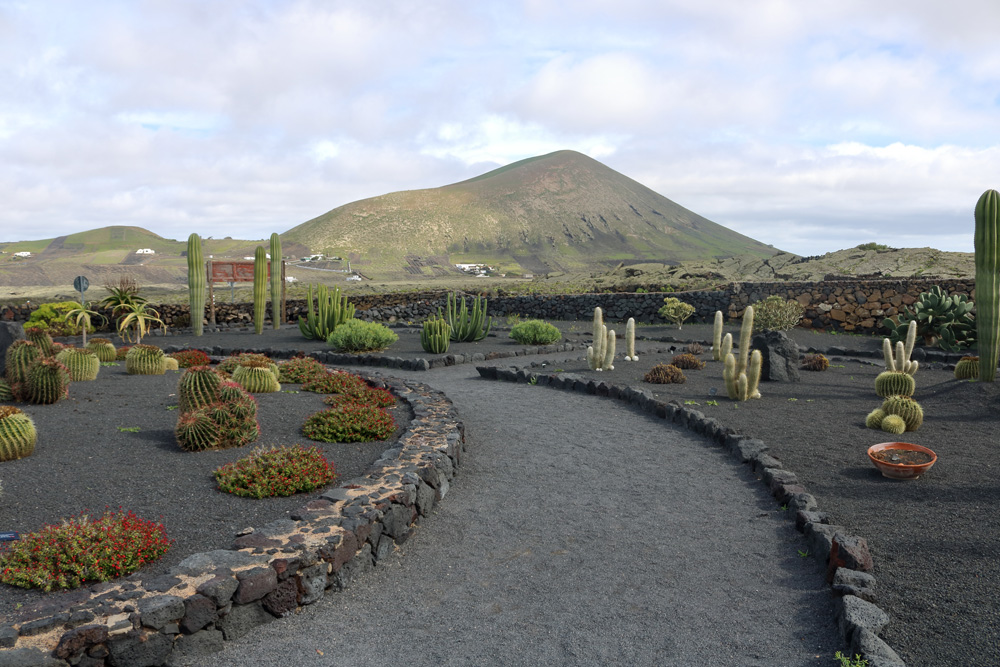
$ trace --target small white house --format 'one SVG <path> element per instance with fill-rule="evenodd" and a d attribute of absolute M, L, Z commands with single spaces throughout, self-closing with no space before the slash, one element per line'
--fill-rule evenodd
<path fill-rule="evenodd" d="M 150 255 L 155 254 L 155 251 L 153 249 L 145 248 L 141 248 L 137 250 L 135 254 Z"/>
<path fill-rule="evenodd" d="M 286 276 L 285 281 L 287 283 L 294 283 L 299 281 L 294 277 L 290 276 Z"/>
<path fill-rule="evenodd" d="M 16 257 L 20 257 L 24 258 L 31 257 L 32 252 L 26 251 L 23 251 L 14 253 L 15 258 Z"/>
<path fill-rule="evenodd" d="M 358 275 L 351 275 L 346 278 L 347 281 L 361 281 L 361 277 Z"/>

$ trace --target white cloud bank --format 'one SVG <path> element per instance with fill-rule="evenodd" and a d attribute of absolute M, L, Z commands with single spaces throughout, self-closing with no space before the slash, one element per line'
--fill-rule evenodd
<path fill-rule="evenodd" d="M 139 225 L 172 239 L 190 234 L 264 238 L 347 202 L 396 190 L 431 187 L 468 178 L 499 165 L 566 147 L 586 153 L 702 215 L 777 247 L 809 256 L 869 241 L 972 251 L 972 208 L 981 191 L 1000 184 L 1000 43 L 994 38 L 1000 7 L 990 0 L 945 5 L 927 0 L 710 2 L 623 0 L 526 0 L 520 3 L 389 0 L 373 3 L 272 0 L 206 3 L 45 0 L 0 2 L 0 240 L 46 238 L 112 224 Z"/>

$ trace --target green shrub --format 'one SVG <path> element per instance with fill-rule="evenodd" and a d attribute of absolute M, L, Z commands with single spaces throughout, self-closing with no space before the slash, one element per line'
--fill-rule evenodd
<path fill-rule="evenodd" d="M 670 365 L 682 369 L 700 370 L 704 368 L 707 362 L 702 361 L 692 354 L 688 353 L 683 353 L 674 356 L 671 361 Z"/>
<path fill-rule="evenodd" d="M 695 307 L 681 301 L 675 297 L 668 297 L 664 299 L 664 305 L 658 310 L 658 315 L 667 321 L 671 323 L 677 324 L 679 329 L 682 329 L 683 322 L 694 314 L 696 310 Z"/>
<path fill-rule="evenodd" d="M 213 472 L 221 491 L 244 497 L 260 498 L 276 496 L 286 496 L 319 488 L 326 485 L 336 477 L 333 463 L 327 460 L 316 447 L 305 448 L 300 445 L 289 447 L 260 448 L 252 451 L 250 455 L 218 468 Z"/>
<path fill-rule="evenodd" d="M 755 329 L 777 331 L 789 330 L 797 325 L 803 316 L 804 308 L 797 300 L 786 300 L 776 295 L 772 295 L 763 300 L 752 304 L 754 311 L 754 318 L 753 325 Z"/>
<path fill-rule="evenodd" d="M 396 423 L 392 416 L 385 409 L 370 405 L 364 405 L 353 402 L 346 402 L 314 414 L 307 419 L 302 429 L 303 435 L 311 440 L 325 442 L 359 442 L 388 439 L 395 431 Z"/>
<path fill-rule="evenodd" d="M 884 244 L 880 244 L 875 242 L 870 242 L 864 243 L 855 247 L 858 249 L 867 251 L 870 250 L 881 252 L 887 251 L 891 249 L 890 247 Z"/>
<path fill-rule="evenodd" d="M 537 319 L 532 319 L 519 322 L 512 327 L 509 336 L 517 342 L 521 344 L 530 345 L 547 345 L 560 340 L 562 336 L 558 328 L 553 325 Z"/>
<path fill-rule="evenodd" d="M 664 384 L 682 384 L 687 380 L 682 371 L 678 366 L 664 364 L 660 363 L 653 367 L 644 377 L 644 381 L 649 383 Z"/>
<path fill-rule="evenodd" d="M 350 319 L 339 325 L 327 338 L 327 344 L 339 351 L 346 352 L 364 352 L 384 350 L 398 340 L 398 336 L 383 324 L 354 319 Z"/>
<path fill-rule="evenodd" d="M 81 328 L 67 318 L 68 314 L 75 309 L 79 308 L 80 304 L 74 301 L 42 303 L 38 309 L 32 312 L 24 326 L 29 327 L 35 327 L 46 331 L 53 336 L 63 336 L 78 335 Z M 92 333 L 95 329 L 91 325 L 88 329 L 88 333 Z"/>
<path fill-rule="evenodd" d="M 314 358 L 310 357 L 297 357 L 282 363 L 278 364 L 280 374 L 279 379 L 281 383 L 304 383 L 321 377 L 327 372 L 322 364 Z"/>

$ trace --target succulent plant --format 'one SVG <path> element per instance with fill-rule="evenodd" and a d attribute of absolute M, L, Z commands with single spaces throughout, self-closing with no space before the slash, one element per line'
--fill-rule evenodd
<path fill-rule="evenodd" d="M 128 374 L 151 375 L 163 375 L 165 371 L 163 359 L 164 355 L 163 351 L 159 347 L 143 344 L 135 344 L 128 352 L 126 356 L 126 370 Z"/>
<path fill-rule="evenodd" d="M 91 381 L 97 378 L 100 368 L 100 361 L 96 354 L 86 349 L 70 347 L 59 352 L 55 358 L 67 367 L 72 381 Z"/>
<path fill-rule="evenodd" d="M 723 315 L 721 311 L 716 311 L 714 319 L 713 332 L 713 360 L 718 361 L 723 360 L 725 356 L 722 352 L 723 322 Z"/>
<path fill-rule="evenodd" d="M 994 383 L 1000 354 L 1000 248 L 1000 193 L 990 188 L 983 193 L 977 202 L 974 213 L 975 224 L 974 243 L 976 272 L 975 276 L 976 296 L 976 323 L 980 364 L 980 381 Z"/>
<path fill-rule="evenodd" d="M 829 360 L 822 354 L 814 354 L 803 357 L 801 368 L 805 370 L 816 371 L 826 371 L 829 367 Z"/>
<path fill-rule="evenodd" d="M 683 349 L 684 352 L 697 356 L 704 353 L 704 348 L 699 342 L 693 342 L 686 345 Z"/>
<path fill-rule="evenodd" d="M 183 413 L 179 416 L 175 431 L 175 436 L 181 448 L 187 451 L 202 451 L 216 448 L 219 441 L 219 427 L 209 415 L 205 407 L 191 412 Z"/>
<path fill-rule="evenodd" d="M 635 350 L 635 322 L 634 318 L 629 318 L 626 324 L 626 332 L 625 336 L 626 344 L 626 354 L 624 358 L 627 361 L 638 361 L 638 357 Z"/>
<path fill-rule="evenodd" d="M 421 332 L 421 346 L 424 351 L 434 354 L 442 354 L 446 353 L 450 345 L 450 327 L 445 319 L 440 316 L 440 310 L 439 316 L 427 319 L 423 324 Z"/>
<path fill-rule="evenodd" d="M 483 339 L 488 335 L 492 322 L 492 318 L 486 316 L 488 304 L 486 297 L 474 297 L 472 301 L 472 309 L 470 310 L 464 297 L 460 299 L 453 293 L 449 293 L 447 298 L 445 318 L 450 328 L 451 340 L 458 342 L 475 342 Z"/>
<path fill-rule="evenodd" d="M 762 357 L 760 350 L 753 350 L 746 372 L 738 372 L 736 358 L 731 353 L 726 356 L 723 376 L 729 397 L 733 400 L 743 401 L 761 397 L 758 387 L 761 373 Z"/>
<path fill-rule="evenodd" d="M 216 401 L 188 412 L 183 412 L 179 417 L 175 432 L 179 446 L 188 451 L 200 451 L 210 449 L 220 449 L 243 446 L 256 439 L 259 434 L 259 425 L 256 418 L 257 405 L 252 396 L 236 383 L 223 381 L 218 389 Z"/>
<path fill-rule="evenodd" d="M 682 369 L 688 369 L 699 370 L 705 367 L 706 363 L 689 353 L 682 353 L 673 357 L 670 365 L 672 365 Z"/>
<path fill-rule="evenodd" d="M 55 352 L 53 339 L 47 331 L 36 327 L 25 327 L 24 331 L 27 339 L 37 345 L 40 349 L 43 356 L 54 356 Z"/>
<path fill-rule="evenodd" d="M 656 365 L 645 374 L 643 378 L 645 382 L 659 384 L 681 384 L 685 382 L 686 378 L 682 370 L 677 366 L 660 363 Z"/>
<path fill-rule="evenodd" d="M 11 402 L 15 400 L 15 394 L 12 386 L 2 379 L 0 379 L 0 402 Z"/>
<path fill-rule="evenodd" d="M 265 299 L 267 283 L 267 269 L 266 250 L 261 246 L 257 246 L 255 250 L 254 267 L 253 295 L 254 315 L 254 330 L 257 335 L 262 334 L 266 310 L 266 301 Z"/>
<path fill-rule="evenodd" d="M 164 355 L 163 360 L 163 367 L 164 371 L 179 371 L 179 364 L 178 360 L 172 357 Z"/>
<path fill-rule="evenodd" d="M 5 359 L 5 376 L 9 384 L 23 383 L 26 379 L 28 369 L 33 362 L 44 356 L 37 344 L 27 340 L 16 340 L 7 348 Z"/>
<path fill-rule="evenodd" d="M 272 329 L 279 329 L 282 317 L 281 298 L 283 283 L 282 268 L 282 253 L 280 237 L 277 233 L 272 233 L 270 237 L 270 288 Z"/>
<path fill-rule="evenodd" d="M 666 297 L 664 300 L 664 305 L 659 309 L 657 314 L 668 322 L 678 325 L 678 330 L 682 329 L 683 322 L 694 314 L 696 311 L 695 307 L 688 304 L 675 297 Z"/>
<path fill-rule="evenodd" d="M 208 366 L 196 366 L 186 369 L 179 380 L 177 393 L 178 397 L 179 408 L 182 413 L 191 411 L 209 405 L 217 400 L 219 389 L 223 381 L 223 377 Z"/>
<path fill-rule="evenodd" d="M 865 422 L 866 427 L 870 429 L 880 429 L 883 421 L 886 415 L 881 408 L 876 408 L 867 415 Z"/>
<path fill-rule="evenodd" d="M 889 396 L 883 403 L 881 408 L 886 415 L 897 415 L 902 418 L 906 425 L 906 431 L 914 431 L 918 429 L 923 421 L 923 411 L 920 405 L 916 401 L 911 398 L 903 396 Z"/>
<path fill-rule="evenodd" d="M 892 343 L 888 337 L 883 340 L 883 354 L 887 370 L 904 372 L 914 376 L 919 368 L 919 362 L 909 360 L 915 343 L 917 328 L 916 321 L 911 321 L 907 326 L 907 332 L 905 336 L 905 343 L 901 340 L 896 342 L 894 355 Z"/>
<path fill-rule="evenodd" d="M 884 398 L 891 396 L 904 396 L 909 397 L 913 395 L 915 391 L 915 381 L 913 376 L 901 371 L 884 371 L 877 376 L 875 380 L 875 387 L 876 393 L 879 397 Z"/>
<path fill-rule="evenodd" d="M 963 295 L 958 294 L 949 296 L 938 286 L 933 286 L 929 291 L 921 293 L 911 308 L 898 315 L 898 325 L 887 317 L 882 323 L 890 332 L 890 338 L 893 343 L 900 341 L 908 334 L 904 330 L 911 322 L 916 322 L 918 335 L 928 345 L 938 344 L 941 348 L 953 352 L 975 343 L 976 335 L 976 324 L 972 312 L 973 304 Z"/>
<path fill-rule="evenodd" d="M 201 240 L 197 234 L 191 234 L 188 239 L 187 249 L 189 303 L 190 322 L 195 336 L 203 336 L 203 323 L 206 298 L 205 292 L 207 279 L 206 274 L 206 268 L 203 258 Z"/>
<path fill-rule="evenodd" d="M 274 373 L 269 369 L 265 367 L 255 366 L 242 366 L 238 369 L 242 371 L 238 377 L 234 374 L 234 380 L 240 384 L 246 391 L 252 394 L 261 393 L 271 393 L 280 391 L 281 387 Z"/>
<path fill-rule="evenodd" d="M 960 380 L 969 379 L 979 379 L 979 356 L 963 356 L 956 364 L 954 371 L 955 378 Z"/>
<path fill-rule="evenodd" d="M 49 404 L 54 403 L 67 395 L 71 380 L 69 372 L 63 364 L 52 357 L 44 357 L 37 360 L 29 367 L 24 386 L 25 397 L 29 402 L 37 404 Z"/>
<path fill-rule="evenodd" d="M 334 287 L 332 294 L 325 285 L 317 285 L 316 311 L 313 310 L 313 286 L 309 284 L 306 298 L 307 314 L 305 318 L 299 318 L 299 327 L 302 334 L 308 339 L 327 340 L 332 332 L 342 323 L 354 317 L 355 309 L 354 305 L 349 303 L 346 295 L 342 295 L 339 287 Z"/>
<path fill-rule="evenodd" d="M 897 415 L 887 415 L 881 420 L 880 429 L 886 432 L 897 435 L 901 434 L 908 430 L 907 425 L 904 419 Z"/>
<path fill-rule="evenodd" d="M 603 310 L 599 307 L 595 307 L 594 311 L 593 330 L 594 339 L 592 345 L 588 347 L 586 355 L 588 366 L 594 371 L 614 370 L 613 361 L 615 354 L 616 339 L 614 331 L 609 331 L 607 327 L 603 322 Z"/>
<path fill-rule="evenodd" d="M 325 367 L 317 360 L 311 357 L 298 357 L 279 364 L 279 382 L 294 383 L 303 383 L 320 376 L 326 373 Z"/>
<path fill-rule="evenodd" d="M 92 338 L 87 345 L 87 349 L 94 353 L 101 362 L 112 362 L 116 361 L 116 351 L 115 347 L 111 341 L 103 338 Z"/>
<path fill-rule="evenodd" d="M 11 406 L 0 406 L 0 461 L 7 461 L 23 458 L 32 454 L 37 440 L 37 433 L 32 419 L 17 407 Z"/>

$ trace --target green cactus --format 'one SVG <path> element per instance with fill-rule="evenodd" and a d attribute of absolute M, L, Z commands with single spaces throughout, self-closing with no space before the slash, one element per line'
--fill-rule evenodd
<path fill-rule="evenodd" d="M 334 287 L 332 294 L 325 285 L 317 285 L 316 306 L 316 311 L 313 310 L 313 286 L 309 284 L 307 294 L 307 316 L 299 319 L 299 327 L 302 334 L 308 339 L 327 340 L 332 332 L 342 323 L 354 317 L 355 311 L 355 306 L 349 303 L 346 295 L 342 295 L 339 287 Z"/>
<path fill-rule="evenodd" d="M 743 315 L 741 327 L 739 349 L 739 356 L 737 362 L 736 371 L 737 375 L 747 372 L 752 332 L 754 320 L 754 310 L 753 306 L 747 306 Z"/>
<path fill-rule="evenodd" d="M 15 395 L 12 387 L 4 380 L 0 378 L 0 402 L 13 402 L 15 399 Z"/>
<path fill-rule="evenodd" d="M 902 396 L 889 396 L 883 403 L 881 408 L 886 415 L 897 415 L 903 419 L 906 425 L 906 431 L 914 431 L 918 429 L 923 421 L 923 411 L 920 405 L 916 401 L 911 398 Z"/>
<path fill-rule="evenodd" d="M 280 237 L 277 233 L 272 233 L 270 240 L 270 268 L 271 272 L 270 279 L 271 313 L 272 325 L 273 329 L 279 329 L 281 322 L 281 306 L 282 278 L 281 269 L 282 253 Z"/>
<path fill-rule="evenodd" d="M 67 367 L 72 381 L 91 381 L 97 378 L 100 367 L 100 361 L 94 352 L 84 349 L 71 347 L 64 349 L 57 354 L 55 358 Z"/>
<path fill-rule="evenodd" d="M 876 408 L 867 415 L 865 422 L 866 427 L 870 429 L 881 429 L 882 423 L 886 415 L 881 408 Z"/>
<path fill-rule="evenodd" d="M 883 353 L 886 369 L 890 371 L 897 371 L 906 373 L 913 376 L 919 368 L 919 362 L 909 360 L 916 340 L 917 328 L 916 321 L 911 321 L 908 326 L 904 344 L 903 340 L 897 341 L 894 355 L 892 344 L 889 338 L 883 339 Z"/>
<path fill-rule="evenodd" d="M 907 425 L 904 419 L 898 415 L 889 414 L 885 416 L 881 421 L 880 426 L 881 430 L 896 435 L 901 434 L 908 430 Z"/>
<path fill-rule="evenodd" d="M 723 313 L 720 311 L 716 311 L 714 319 L 713 332 L 713 345 L 712 352 L 714 361 L 720 361 L 724 359 L 725 355 L 722 351 L 723 321 Z M 731 345 L 731 335 L 730 337 L 730 347 Z"/>
<path fill-rule="evenodd" d="M 25 384 L 25 397 L 29 402 L 37 404 L 49 404 L 54 403 L 68 395 L 68 387 L 71 381 L 69 372 L 63 364 L 52 357 L 44 357 L 37 360 L 29 367 Z"/>
<path fill-rule="evenodd" d="M 188 280 L 190 321 L 194 336 L 203 336 L 203 323 L 206 298 L 206 268 L 203 258 L 201 240 L 197 234 L 190 234 L 187 244 Z"/>
<path fill-rule="evenodd" d="M 964 356 L 956 364 L 954 371 L 955 378 L 960 380 L 973 379 L 978 379 L 979 375 L 979 357 L 975 356 Z"/>
<path fill-rule="evenodd" d="M 259 335 L 262 334 L 266 312 L 266 298 L 267 268 L 266 251 L 262 246 L 258 246 L 255 250 L 253 292 L 254 316 L 254 332 Z"/>
<path fill-rule="evenodd" d="M 928 345 L 938 344 L 942 349 L 953 352 L 975 343 L 976 333 L 976 324 L 972 312 L 973 304 L 963 295 L 948 296 L 939 286 L 933 286 L 929 291 L 921 293 L 911 309 L 907 309 L 898 316 L 898 325 L 887 317 L 882 323 L 890 332 L 890 339 L 894 343 L 904 338 L 904 327 L 908 327 L 910 322 L 916 322 L 917 334 Z"/>
<path fill-rule="evenodd" d="M 442 317 L 439 308 L 438 317 L 432 317 L 424 322 L 421 332 L 421 346 L 424 351 L 434 354 L 442 354 L 446 353 L 450 345 L 450 327 L 445 319 Z"/>
<path fill-rule="evenodd" d="M 155 346 L 143 344 L 136 344 L 128 350 L 125 360 L 127 373 L 141 375 L 163 375 L 165 371 L 163 359 L 164 355 L 162 349 Z"/>
<path fill-rule="evenodd" d="M 626 332 L 625 336 L 626 344 L 626 350 L 625 361 L 637 361 L 638 357 L 635 351 L 635 319 L 630 317 L 626 324 Z"/>
<path fill-rule="evenodd" d="M 259 425 L 256 419 L 256 402 L 244 389 L 234 382 L 223 381 L 218 389 L 216 400 L 206 405 L 180 415 L 175 431 L 178 443 L 185 451 L 199 451 L 244 446 L 259 436 Z"/>
<path fill-rule="evenodd" d="M 0 461 L 8 461 L 22 458 L 32 455 L 37 439 L 37 433 L 32 419 L 18 408 L 13 406 L 0 406 Z"/>
<path fill-rule="evenodd" d="M 47 331 L 34 327 L 25 327 L 24 331 L 27 339 L 37 345 L 41 351 L 43 356 L 50 357 L 55 355 L 54 343 L 52 337 Z"/>
<path fill-rule="evenodd" d="M 217 448 L 219 440 L 219 426 L 209 415 L 205 407 L 191 412 L 182 413 L 179 417 L 175 430 L 175 436 L 181 448 L 187 451 L 203 451 Z"/>
<path fill-rule="evenodd" d="M 175 371 L 179 370 L 179 364 L 178 360 L 172 357 L 164 355 L 163 360 L 163 367 L 164 371 Z"/>
<path fill-rule="evenodd" d="M 587 350 L 586 356 L 589 368 L 596 371 L 614 370 L 613 361 L 615 354 L 616 339 L 614 331 L 609 331 L 607 327 L 603 322 L 603 310 L 599 307 L 595 307 L 593 323 L 593 343 Z"/>
<path fill-rule="evenodd" d="M 209 405 L 218 399 L 218 392 L 223 380 L 222 376 L 217 373 L 211 368 L 207 366 L 196 366 L 186 369 L 179 380 L 177 393 L 178 397 L 179 408 L 182 413 L 189 412 Z"/>
<path fill-rule="evenodd" d="M 27 340 L 17 340 L 8 347 L 5 358 L 5 375 L 8 383 L 12 385 L 25 382 L 27 376 L 27 372 L 32 363 L 44 356 L 37 344 Z"/>
<path fill-rule="evenodd" d="M 737 358 L 730 352 L 725 356 L 723 378 L 730 399 L 741 401 L 760 398 L 759 386 L 762 364 L 762 356 L 760 350 L 754 350 L 750 356 L 746 371 L 740 373 Z"/>
<path fill-rule="evenodd" d="M 246 391 L 252 394 L 261 393 L 271 393 L 280 391 L 281 387 L 273 372 L 266 367 L 252 366 L 250 367 L 241 367 L 243 372 L 239 374 L 238 380 L 234 374 L 234 380 L 238 382 Z"/>
<path fill-rule="evenodd" d="M 112 362 L 116 361 L 116 350 L 113 344 L 109 340 L 101 338 L 92 338 L 87 345 L 87 349 L 96 355 L 100 362 Z"/>
<path fill-rule="evenodd" d="M 984 192 L 977 202 L 974 215 L 975 221 L 974 243 L 976 275 L 976 322 L 980 368 L 980 381 L 994 383 L 1000 354 L 1000 251 L 997 246 L 1000 241 L 1000 193 L 991 189 Z"/>
<path fill-rule="evenodd" d="M 451 340 L 458 342 L 475 342 L 483 339 L 488 335 L 492 322 L 492 318 L 486 316 L 488 303 L 486 297 L 473 297 L 472 309 L 470 310 L 464 297 L 460 299 L 453 293 L 448 293 L 445 316 L 450 329 Z"/>
<path fill-rule="evenodd" d="M 915 381 L 913 376 L 901 371 L 886 371 L 881 373 L 876 377 L 875 384 L 876 393 L 879 397 L 884 398 L 895 395 L 911 397 L 915 391 Z"/>

